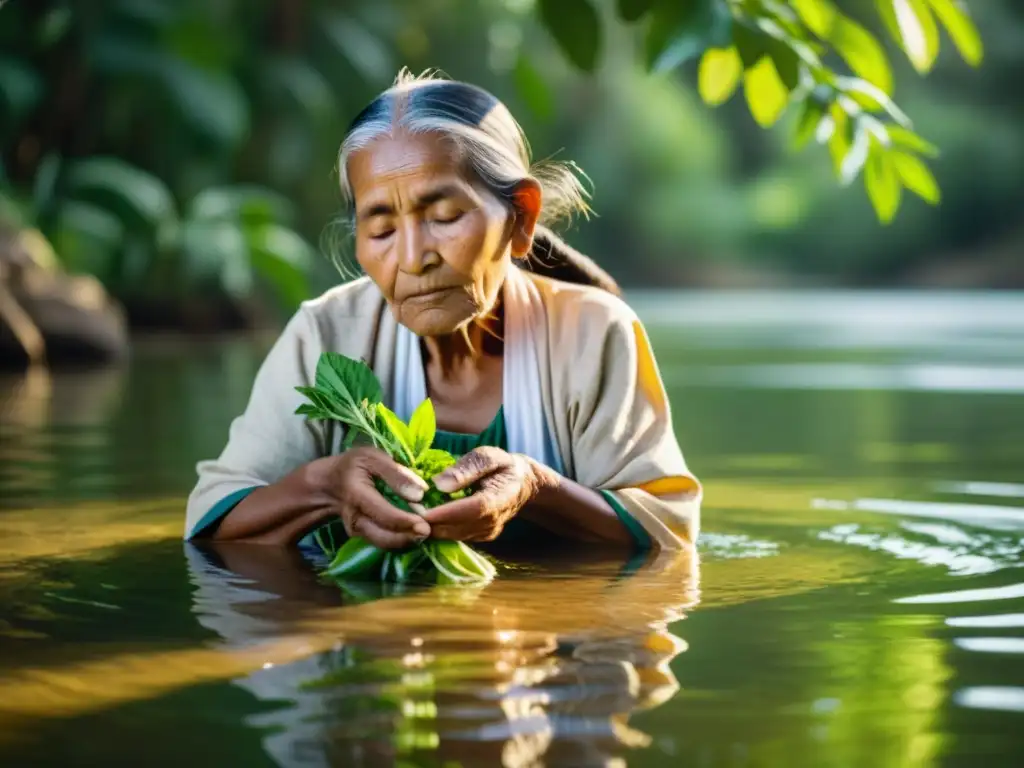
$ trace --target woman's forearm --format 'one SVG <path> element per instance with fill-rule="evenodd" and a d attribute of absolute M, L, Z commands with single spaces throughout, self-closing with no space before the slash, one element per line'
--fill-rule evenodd
<path fill-rule="evenodd" d="M 583 541 L 628 544 L 633 542 L 632 536 L 609 503 L 600 493 L 560 476 L 556 481 L 544 485 L 533 499 L 519 514 L 523 517 L 562 536 Z"/>
<path fill-rule="evenodd" d="M 240 541 L 275 544 L 293 544 L 311 531 L 336 515 L 333 504 L 329 496 L 323 492 L 322 473 L 317 460 L 299 468 L 276 483 L 258 488 L 243 499 L 223 518 L 208 537 L 216 541 Z"/>

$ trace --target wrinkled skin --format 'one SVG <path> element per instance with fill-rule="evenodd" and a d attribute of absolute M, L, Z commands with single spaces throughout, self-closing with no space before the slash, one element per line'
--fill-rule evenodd
<path fill-rule="evenodd" d="M 356 259 L 383 294 L 396 320 L 425 340 L 428 357 L 427 367 L 428 387 L 442 423 L 449 403 L 448 415 L 488 423 L 501 402 L 501 355 L 481 354 L 487 333 L 480 331 L 494 310 L 512 257 L 528 254 L 541 206 L 541 190 L 536 181 L 527 178 L 517 187 L 512 207 L 466 175 L 453 155 L 451 145 L 434 136 L 399 134 L 377 139 L 350 157 L 346 169 L 355 204 Z M 484 447 L 462 457 L 456 465 L 436 476 L 436 488 L 450 495 L 471 489 L 475 492 L 423 512 L 434 537 L 468 541 L 487 541 L 496 538 L 504 527 L 541 488 L 552 481 L 551 472 L 526 457 Z M 416 511 L 435 505 L 424 503 Z"/>

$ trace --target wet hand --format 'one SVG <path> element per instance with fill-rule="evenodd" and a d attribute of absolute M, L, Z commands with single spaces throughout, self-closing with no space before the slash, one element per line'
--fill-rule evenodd
<path fill-rule="evenodd" d="M 409 469 L 398 464 L 387 454 L 375 448 L 354 448 L 340 455 L 318 460 L 327 463 L 319 484 L 340 517 L 349 536 L 359 536 L 381 549 L 401 549 L 423 540 L 431 534 L 431 528 L 420 515 L 400 509 L 378 491 L 374 480 L 379 478 L 399 497 L 415 508 L 428 487 L 424 481 Z"/>
<path fill-rule="evenodd" d="M 542 489 L 558 484 L 558 476 L 550 469 L 522 454 L 511 454 L 498 448 L 483 447 L 474 450 L 464 456 L 455 464 L 433 478 L 433 482 L 439 490 L 448 493 L 473 487 L 473 494 L 424 511 L 424 516 L 435 538 L 465 541 L 492 541 L 500 534 L 506 524 Z"/>

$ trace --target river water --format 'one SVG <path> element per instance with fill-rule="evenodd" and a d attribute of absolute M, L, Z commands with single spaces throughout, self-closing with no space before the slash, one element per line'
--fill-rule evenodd
<path fill-rule="evenodd" d="M 183 501 L 192 484 L 194 461 L 218 452 L 231 417 L 242 408 L 268 340 L 141 339 L 125 368 L 0 378 L 0 766 L 98 765 L 579 766 L 1021 766 L 1024 751 L 1024 297 L 1012 294 L 679 294 L 634 294 L 632 301 L 646 322 L 672 399 L 674 421 L 688 460 L 707 485 L 699 557 L 657 557 L 637 563 L 603 551 L 534 553 L 511 558 L 496 581 L 482 590 L 435 588 L 346 598 L 293 553 L 240 545 L 200 549 L 182 543 Z"/>

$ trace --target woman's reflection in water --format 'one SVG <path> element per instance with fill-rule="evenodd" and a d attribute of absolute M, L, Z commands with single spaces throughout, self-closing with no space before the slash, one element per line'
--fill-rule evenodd
<path fill-rule="evenodd" d="M 661 705 L 679 689 L 668 663 L 687 646 L 668 628 L 697 602 L 698 564 L 694 552 L 663 554 L 628 568 L 612 553 L 585 558 L 519 559 L 486 588 L 406 588 L 382 597 L 387 586 L 345 585 L 353 594 L 321 581 L 299 552 L 246 544 L 185 546 L 194 586 L 194 611 L 200 623 L 218 634 L 227 648 L 280 647 L 282 639 L 308 646 L 309 654 L 299 661 L 275 665 L 272 660 L 235 683 L 262 701 L 279 705 L 248 720 L 265 731 L 264 748 L 281 765 L 477 765 L 514 767 L 547 764 L 602 765 L 649 741 L 648 735 L 628 725 L 633 713 Z"/>

